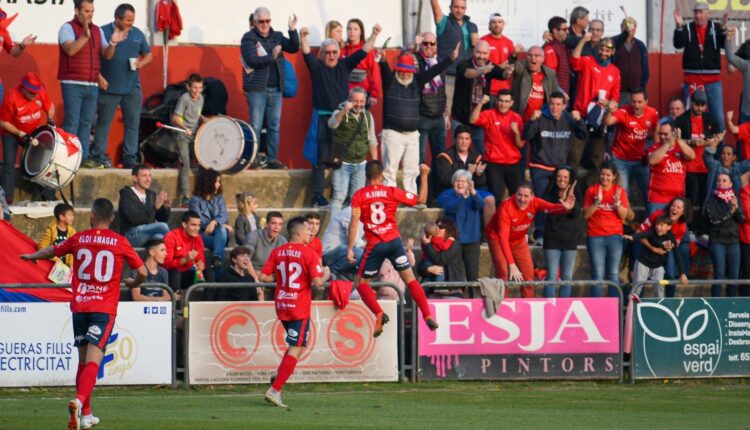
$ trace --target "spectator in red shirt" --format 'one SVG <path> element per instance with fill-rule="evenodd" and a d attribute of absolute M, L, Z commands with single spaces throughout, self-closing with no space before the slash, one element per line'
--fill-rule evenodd
<path fill-rule="evenodd" d="M 487 163 L 486 172 L 489 189 L 497 201 L 503 200 L 507 186 L 508 196 L 515 193 L 521 179 L 518 164 L 521 159 L 520 149 L 525 143 L 520 136 L 523 128 L 523 120 L 519 114 L 511 110 L 513 102 L 510 90 L 504 89 L 498 94 L 494 109 L 482 110 L 482 106 L 490 101 L 488 94 L 483 96 L 481 103 L 476 104 L 472 111 L 469 119 L 472 124 L 483 129 L 485 151 L 483 160 Z"/>
<path fill-rule="evenodd" d="M 618 285 L 620 284 L 619 270 L 623 247 L 623 223 L 634 218 L 626 193 L 618 183 L 618 175 L 616 167 L 610 161 L 604 161 L 601 166 L 599 183 L 595 184 L 588 188 L 584 196 L 583 211 L 584 217 L 587 221 L 587 248 L 590 260 L 592 280 L 602 280 L 606 279 Z M 601 286 L 593 285 L 590 292 L 593 297 L 601 297 Z M 617 289 L 609 287 L 609 296 L 617 297 Z"/>
<path fill-rule="evenodd" d="M 728 131 L 735 135 L 737 142 L 737 151 L 740 162 L 750 158 L 750 122 L 740 123 L 739 125 L 735 125 L 734 121 L 734 111 L 728 111 L 726 115 L 726 126 Z"/>
<path fill-rule="evenodd" d="M 550 42 L 545 43 L 542 47 L 544 54 L 544 64 L 548 67 L 556 72 L 557 81 L 562 91 L 566 94 L 570 94 L 570 51 L 565 42 L 568 36 L 569 28 L 566 20 L 560 16 L 555 16 L 548 21 L 548 30 L 552 37 Z"/>
<path fill-rule="evenodd" d="M 181 226 L 169 231 L 163 238 L 168 252 L 163 266 L 169 271 L 170 286 L 174 290 L 185 289 L 191 285 L 196 278 L 202 278 L 202 273 L 205 268 L 204 244 L 200 232 L 201 219 L 199 213 L 188 210 L 183 214 Z"/>
<path fill-rule="evenodd" d="M 563 213 L 571 210 L 575 204 L 574 183 L 570 188 L 567 198 L 559 203 L 551 203 L 534 196 L 531 183 L 524 181 L 519 186 L 515 194 L 504 201 L 487 226 L 485 232 L 497 278 L 514 281 L 533 280 L 533 263 L 527 241 L 527 234 L 536 213 L 542 211 L 549 213 Z M 535 294 L 532 286 L 523 286 L 521 290 L 521 297 L 532 298 Z"/>
<path fill-rule="evenodd" d="M 693 149 L 684 141 L 678 137 L 673 122 L 667 122 L 659 126 L 657 143 L 649 149 L 648 161 L 650 166 L 650 179 L 647 196 L 647 213 L 651 214 L 657 210 L 666 207 L 674 198 L 685 195 L 685 185 L 686 171 L 683 160 L 692 160 L 695 156 Z M 675 229 L 673 224 L 672 229 L 674 234 Z"/>
<path fill-rule="evenodd" d="M 606 127 L 616 125 L 615 140 L 611 148 L 613 165 L 618 169 L 620 183 L 628 193 L 631 176 L 636 180 L 643 196 L 646 195 L 648 187 L 648 169 L 643 162 L 647 138 L 656 132 L 659 119 L 657 111 L 648 105 L 648 98 L 645 88 L 639 87 L 632 90 L 630 104 L 619 109 L 615 101 L 610 101 L 607 110 L 604 115 L 603 123 Z"/>
<path fill-rule="evenodd" d="M 46 113 L 46 120 L 50 126 L 54 126 L 55 107 L 49 98 L 44 85 L 37 74 L 33 72 L 28 72 L 21 78 L 21 82 L 7 94 L 0 108 L 0 129 L 2 129 L 3 153 L 2 178 L 0 184 L 5 192 L 8 203 L 12 203 L 15 187 L 15 169 L 18 149 L 19 145 L 27 146 L 32 140 L 31 132 L 45 124 L 45 119 L 42 113 Z M 53 190 L 47 188 L 42 195 L 47 200 L 54 200 L 55 194 Z"/>
<path fill-rule="evenodd" d="M 490 15 L 489 28 L 489 33 L 480 38 L 489 43 L 489 61 L 502 69 L 510 63 L 514 63 L 516 60 L 517 53 L 523 51 L 522 45 L 515 45 L 512 40 L 503 35 L 505 23 L 504 19 L 500 13 L 494 13 Z M 502 89 L 510 89 L 511 84 L 510 80 L 492 80 L 490 87 L 490 94 L 496 94 Z"/>

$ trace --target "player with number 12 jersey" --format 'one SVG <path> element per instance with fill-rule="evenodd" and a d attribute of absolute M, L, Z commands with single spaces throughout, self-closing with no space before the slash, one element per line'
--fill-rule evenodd
<path fill-rule="evenodd" d="M 364 236 L 367 244 L 359 268 L 358 275 L 355 279 L 355 285 L 363 301 L 376 316 L 376 321 L 373 335 L 377 337 L 383 332 L 383 326 L 389 319 L 378 303 L 374 292 L 368 284 L 368 280 L 378 274 L 385 258 L 391 262 L 410 291 L 412 296 L 422 312 L 423 317 L 431 330 L 437 329 L 437 323 L 432 319 L 424 290 L 414 276 L 399 233 L 396 221 L 396 214 L 399 204 L 411 206 L 426 201 L 428 188 L 427 181 L 430 168 L 423 164 L 420 169 L 420 192 L 419 196 L 404 191 L 399 188 L 383 185 L 383 164 L 378 160 L 369 160 L 366 166 L 366 174 L 368 185 L 355 192 L 351 198 L 352 216 L 349 228 L 348 247 L 348 260 L 354 262 L 353 247 L 355 243 L 358 223 L 362 221 L 364 228 Z"/>

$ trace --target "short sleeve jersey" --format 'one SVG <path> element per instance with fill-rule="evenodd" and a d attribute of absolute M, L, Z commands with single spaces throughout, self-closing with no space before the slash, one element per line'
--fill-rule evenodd
<path fill-rule="evenodd" d="M 384 185 L 369 185 L 355 192 L 351 199 L 351 209 L 360 209 L 360 219 L 364 226 L 365 238 L 368 248 L 372 248 L 379 243 L 391 241 L 400 238 L 396 221 L 396 214 L 399 204 L 414 206 L 417 202 L 417 196 L 398 188 Z"/>
<path fill-rule="evenodd" d="M 658 124 L 658 112 L 653 108 L 646 106 L 642 115 L 638 117 L 633 114 L 632 106 L 628 105 L 615 111 L 613 115 L 618 121 L 616 125 L 616 135 L 612 150 L 613 155 L 619 159 L 630 161 L 638 161 L 642 159 L 647 139 L 655 130 Z"/>
<path fill-rule="evenodd" d="M 620 199 L 622 207 L 630 207 L 626 191 L 618 185 L 612 185 L 609 190 L 602 190 L 602 200 L 597 209 L 588 220 L 587 227 L 587 233 L 589 237 L 596 237 L 623 234 L 623 224 L 617 213 L 615 203 L 615 195 L 618 189 L 620 190 Z M 587 189 L 584 198 L 584 207 L 592 206 L 600 188 L 600 184 L 595 184 Z"/>
<path fill-rule="evenodd" d="M 678 145 L 675 145 L 662 159 L 659 163 L 650 166 L 650 176 L 647 200 L 652 203 L 668 203 L 672 198 L 685 195 L 686 173 L 684 157 Z M 659 148 L 662 144 L 655 144 L 648 151 L 649 155 Z"/>
<path fill-rule="evenodd" d="M 120 294 L 120 284 L 123 264 L 126 260 L 130 267 L 137 270 L 144 264 L 130 244 L 123 236 L 109 229 L 90 229 L 76 234 L 53 248 L 56 256 L 60 257 L 66 254 L 74 254 L 72 281 L 73 294 L 71 302 L 71 311 L 76 312 L 117 314 L 117 310 Z"/>
<path fill-rule="evenodd" d="M 310 318 L 312 294 L 311 283 L 312 279 L 322 277 L 323 273 L 316 252 L 303 243 L 288 243 L 273 249 L 261 272 L 265 275 L 274 275 L 276 280 L 276 286 L 274 298 L 277 316 L 281 321 L 291 321 Z"/>
<path fill-rule="evenodd" d="M 23 132 L 29 134 L 44 124 L 42 116 L 43 111 L 49 112 L 52 107 L 52 104 L 45 89 L 41 89 L 33 100 L 29 100 L 23 96 L 20 90 L 16 87 L 9 92 L 3 101 L 0 111 L 0 120 L 10 123 Z"/>

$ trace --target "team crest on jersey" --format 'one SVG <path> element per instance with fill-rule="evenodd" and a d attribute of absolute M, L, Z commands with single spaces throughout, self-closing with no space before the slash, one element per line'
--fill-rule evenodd
<path fill-rule="evenodd" d="M 41 107 L 42 105 L 41 101 L 37 99 L 36 101 L 35 99 L 35 105 L 36 103 L 37 107 Z"/>
<path fill-rule="evenodd" d="M 530 212 L 527 212 L 526 214 L 527 218 L 531 219 L 535 216 Z"/>
<path fill-rule="evenodd" d="M 611 76 L 607 76 L 608 81 L 611 82 L 613 81 L 613 77 Z"/>
<path fill-rule="evenodd" d="M 322 272 L 322 268 L 319 264 L 317 265 L 316 266 L 316 270 Z"/>

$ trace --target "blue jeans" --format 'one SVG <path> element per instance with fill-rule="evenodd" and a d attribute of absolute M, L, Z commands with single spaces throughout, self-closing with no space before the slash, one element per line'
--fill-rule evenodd
<path fill-rule="evenodd" d="M 332 197 L 330 210 L 331 218 L 342 208 L 344 201 L 350 198 L 354 193 L 365 185 L 365 171 L 366 163 L 355 164 L 343 163 L 339 169 L 334 169 L 332 173 Z"/>
<path fill-rule="evenodd" d="M 554 179 L 555 172 L 537 168 L 530 168 L 530 173 L 531 173 L 533 193 L 537 196 L 541 196 L 545 193 L 550 181 Z M 532 236 L 536 239 L 543 237 L 545 221 L 546 223 L 546 214 L 539 210 L 534 219 L 535 229 Z"/>
<path fill-rule="evenodd" d="M 66 83 L 61 83 L 62 94 L 65 111 L 63 129 L 68 132 L 76 135 L 80 140 L 82 147 L 82 159 L 85 160 L 89 158 L 91 128 L 96 110 L 98 94 L 99 90 L 97 86 L 82 85 Z"/>
<path fill-rule="evenodd" d="M 228 242 L 228 233 L 225 227 L 221 225 L 217 225 L 211 235 L 204 232 L 201 233 L 205 248 L 211 250 L 214 258 L 218 257 L 223 265 L 224 259 L 224 255 Z M 220 278 L 222 271 L 221 267 L 213 270 L 216 279 Z"/>
<path fill-rule="evenodd" d="M 347 258 L 347 246 L 340 246 L 329 251 L 323 255 L 323 261 L 324 265 L 328 266 L 332 274 L 334 274 L 339 278 L 343 277 L 352 279 L 357 272 L 357 268 L 364 252 L 364 248 L 357 247 L 353 248 L 355 259 L 355 263 L 350 263 Z"/>
<path fill-rule="evenodd" d="M 740 243 L 728 244 L 709 243 L 709 250 L 714 270 L 714 280 L 727 279 L 739 279 L 740 257 Z M 721 297 L 722 284 L 712 284 L 711 289 L 712 297 Z M 738 292 L 738 285 L 727 285 L 727 297 L 736 297 Z"/>
<path fill-rule="evenodd" d="M 125 237 L 133 247 L 142 247 L 149 239 L 162 239 L 169 230 L 169 226 L 163 222 L 154 222 L 156 223 L 145 224 L 133 227 L 125 233 Z"/>
<path fill-rule="evenodd" d="M 543 249 L 547 271 L 546 281 L 557 281 L 558 275 L 558 267 L 560 270 L 560 281 L 572 280 L 577 254 L 577 250 Z M 571 285 L 561 285 L 559 297 L 570 297 L 571 293 Z M 544 297 L 549 298 L 555 297 L 555 286 L 550 285 L 544 287 Z"/>
<path fill-rule="evenodd" d="M 427 162 L 427 141 L 429 140 L 430 151 L 433 162 L 434 162 L 438 154 L 445 151 L 446 133 L 444 120 L 442 117 L 432 118 L 420 116 L 418 128 L 419 133 L 420 151 L 420 155 L 419 159 L 421 164 Z"/>
<path fill-rule="evenodd" d="M 264 118 L 267 132 L 267 151 L 266 155 L 268 160 L 278 160 L 279 144 L 279 135 L 282 104 L 282 93 L 278 87 L 267 88 L 263 91 L 245 93 L 250 111 L 250 124 L 256 134 L 256 138 L 260 138 L 260 134 L 264 124 Z"/>
<path fill-rule="evenodd" d="M 628 193 L 628 197 L 630 200 L 629 188 L 631 179 L 635 179 L 644 199 L 647 195 L 649 178 L 649 170 L 648 166 L 644 166 L 641 160 L 634 161 L 622 160 L 616 157 L 612 156 L 612 163 L 617 169 L 620 181 L 620 185 L 623 186 Z"/>
<path fill-rule="evenodd" d="M 723 94 L 722 81 L 704 85 L 708 100 L 708 112 L 717 122 L 719 126 L 719 132 L 724 131 L 725 128 L 724 115 Z M 689 100 L 689 88 L 688 84 L 683 84 L 683 100 Z"/>
<path fill-rule="evenodd" d="M 607 236 L 587 237 L 587 248 L 591 266 L 592 280 L 610 280 L 619 286 L 619 267 L 622 255 L 623 247 L 623 240 L 621 235 L 611 235 Z M 591 297 L 602 297 L 601 286 L 592 284 L 591 291 Z M 609 289 L 609 296 L 614 297 L 618 296 L 617 290 L 610 286 Z"/>
<path fill-rule="evenodd" d="M 131 93 L 122 95 L 99 92 L 97 103 L 97 118 L 94 143 L 90 155 L 92 159 L 100 160 L 108 158 L 107 152 L 108 140 L 111 125 L 118 106 L 122 107 L 122 116 L 124 127 L 123 164 L 127 166 L 138 164 L 139 142 L 139 131 L 141 108 L 143 98 L 140 84 L 137 84 Z"/>

